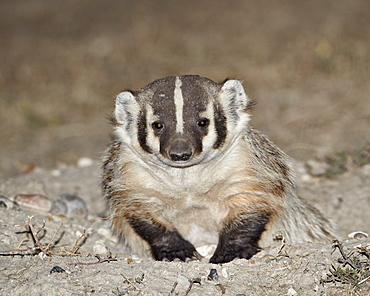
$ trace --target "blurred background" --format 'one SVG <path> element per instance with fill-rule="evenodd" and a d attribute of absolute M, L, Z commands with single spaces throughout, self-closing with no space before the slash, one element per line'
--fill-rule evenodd
<path fill-rule="evenodd" d="M 289 155 L 302 160 L 341 150 L 356 148 L 370 142 L 370 0 L 305 1 L 221 1 L 211 0 L 163 1 L 118 1 L 92 0 L 86 1 L 0 0 L 0 177 L 10 177 L 22 173 L 33 165 L 50 168 L 65 164 L 74 166 L 79 158 L 88 157 L 98 160 L 110 139 L 111 129 L 106 118 L 113 108 L 115 95 L 126 88 L 139 89 L 154 80 L 169 75 L 198 74 L 220 82 L 228 77 L 242 80 L 250 97 L 259 101 L 253 112 L 252 125 L 266 134 Z"/>

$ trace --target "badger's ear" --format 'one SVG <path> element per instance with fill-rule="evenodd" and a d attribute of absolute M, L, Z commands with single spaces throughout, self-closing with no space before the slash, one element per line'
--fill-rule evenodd
<path fill-rule="evenodd" d="M 243 86 L 241 82 L 237 80 L 227 80 L 223 85 L 221 89 L 221 98 L 224 104 L 226 104 L 229 108 L 240 111 L 245 111 L 247 108 L 249 99 L 248 98 L 246 94 Z"/>
<path fill-rule="evenodd" d="M 115 119 L 118 125 L 124 127 L 125 130 L 130 130 L 139 112 L 139 105 L 134 95 L 131 91 L 125 91 L 116 96 L 115 110 L 114 115 L 115 115 Z"/>
<path fill-rule="evenodd" d="M 249 116 L 247 112 L 246 112 L 249 106 L 249 99 L 246 94 L 243 86 L 241 82 L 237 80 L 228 80 L 223 83 L 221 88 L 220 95 L 221 104 L 222 104 L 228 115 L 234 125 L 243 125 L 249 121 Z"/>

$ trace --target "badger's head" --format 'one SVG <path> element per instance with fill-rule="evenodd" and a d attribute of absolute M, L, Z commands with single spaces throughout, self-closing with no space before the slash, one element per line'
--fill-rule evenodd
<path fill-rule="evenodd" d="M 216 83 L 209 79 L 194 75 L 185 75 L 183 76 L 171 76 L 160 79 L 153 82 L 137 92 L 131 91 L 122 92 L 117 96 L 115 111 L 116 133 L 119 139 L 138 155 L 147 160 L 173 167 L 185 167 L 192 166 L 201 162 L 207 162 L 222 153 L 224 147 L 231 143 L 231 141 L 245 129 L 249 121 L 249 115 L 248 110 L 251 104 L 246 95 L 242 84 L 235 80 L 227 80 L 222 83 Z"/>

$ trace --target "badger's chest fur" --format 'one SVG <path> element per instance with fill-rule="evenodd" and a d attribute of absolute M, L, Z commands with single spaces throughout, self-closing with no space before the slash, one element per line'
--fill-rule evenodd
<path fill-rule="evenodd" d="M 317 210 L 297 197 L 296 188 L 287 156 L 276 147 L 263 135 L 249 126 L 251 103 L 239 81 L 230 80 L 220 83 L 195 75 L 179 76 L 172 76 L 157 80 L 137 92 L 127 91 L 117 95 L 114 117 L 116 139 L 109 148 L 103 166 L 103 191 L 110 204 L 113 229 L 124 238 L 127 245 L 137 252 L 150 254 L 157 260 L 184 260 L 201 258 L 195 248 L 207 244 L 217 244 L 217 248 L 210 261 L 214 263 L 228 262 L 236 258 L 249 258 L 259 251 L 260 247 L 272 241 L 274 232 L 281 232 L 287 242 L 299 242 L 333 237 L 330 224 Z"/>

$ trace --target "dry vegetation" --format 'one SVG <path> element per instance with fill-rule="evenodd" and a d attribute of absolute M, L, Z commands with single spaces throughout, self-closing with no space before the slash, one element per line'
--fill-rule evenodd
<path fill-rule="evenodd" d="M 323 284 L 327 283 L 338 282 L 342 284 L 346 284 L 352 287 L 352 292 L 359 295 L 363 293 L 366 294 L 370 292 L 370 249 L 360 246 L 353 250 L 345 251 L 342 245 L 339 241 L 334 241 L 333 246 L 333 252 L 337 249 L 339 250 L 340 256 L 337 260 L 337 262 L 332 265 L 326 278 L 321 281 Z"/>
<path fill-rule="evenodd" d="M 7 177 L 19 173 L 19 163 L 50 167 L 63 163 L 74 164 L 81 155 L 97 159 L 109 140 L 110 129 L 105 117 L 112 109 L 114 96 L 124 88 L 137 89 L 157 78 L 174 74 L 199 74 L 217 80 L 233 77 L 243 80 L 249 94 L 260 102 L 254 110 L 253 125 L 268 134 L 277 144 L 294 157 L 304 159 L 318 154 L 359 147 L 370 141 L 369 129 L 370 117 L 369 83 L 370 53 L 370 1 L 362 1 L 136 1 L 70 1 L 48 2 L 37 0 L 0 1 L 0 127 L 1 146 L 0 163 L 0 176 Z"/>
<path fill-rule="evenodd" d="M 339 174 L 342 174 L 346 172 L 350 169 L 355 166 L 363 166 L 370 163 L 370 144 L 351 151 L 341 151 L 326 157 L 326 163 L 328 164 L 328 168 L 325 174 L 326 177 L 331 178 Z"/>

